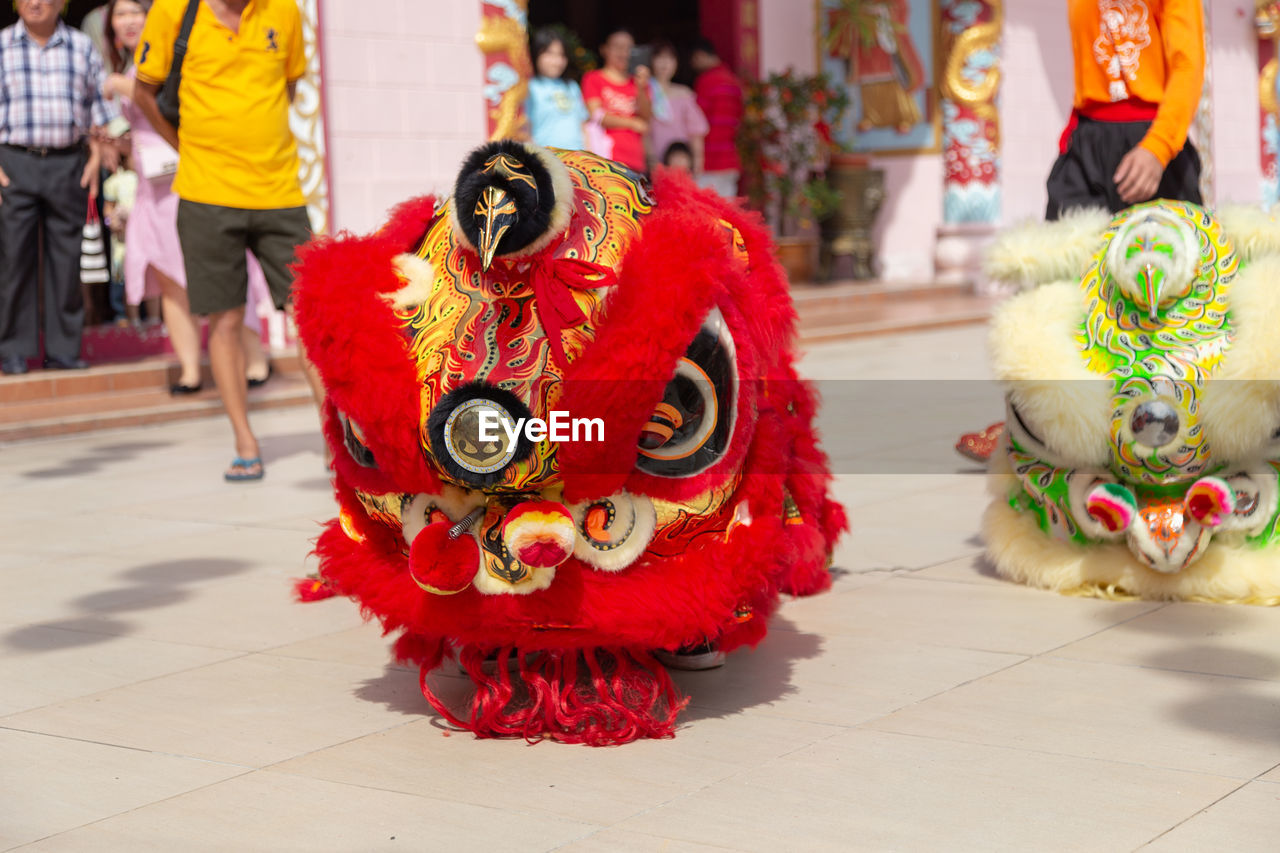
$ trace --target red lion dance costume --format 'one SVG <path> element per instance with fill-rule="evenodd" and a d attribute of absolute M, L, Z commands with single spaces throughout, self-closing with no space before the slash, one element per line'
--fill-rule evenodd
<path fill-rule="evenodd" d="M 303 251 L 298 269 L 297 320 L 304 346 L 328 387 L 324 416 L 340 511 L 318 540 L 322 582 L 398 633 L 395 656 L 421 665 L 423 694 L 446 719 L 481 736 L 543 737 L 599 745 L 672 735 L 683 700 L 652 653 L 715 642 L 724 651 L 762 640 L 780 591 L 806 595 L 828 588 L 831 545 L 845 526 L 843 511 L 826 496 L 829 472 L 812 430 L 814 400 L 793 372 L 793 309 L 766 232 L 755 220 L 680 176 L 662 173 L 651 190 L 641 175 L 594 156 L 505 141 L 483 145 L 465 161 L 452 198 L 407 201 L 374 236 L 318 240 Z M 431 692 L 427 674 L 455 656 L 477 687 L 468 711 L 449 709 Z"/>

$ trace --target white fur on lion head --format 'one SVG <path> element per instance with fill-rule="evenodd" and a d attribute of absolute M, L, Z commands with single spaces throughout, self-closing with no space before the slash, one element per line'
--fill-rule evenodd
<path fill-rule="evenodd" d="M 1059 220 L 1051 222 L 1026 222 L 1012 227 L 999 234 L 984 256 L 984 272 L 991 280 L 1015 284 L 1023 289 L 1058 281 L 1078 281 L 1102 243 L 1104 233 L 1113 215 L 1102 209 L 1077 209 L 1065 213 Z"/>

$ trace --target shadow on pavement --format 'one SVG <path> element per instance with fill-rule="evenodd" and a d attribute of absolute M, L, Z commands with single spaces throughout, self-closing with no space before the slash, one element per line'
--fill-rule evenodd
<path fill-rule="evenodd" d="M 225 577 L 243 572 L 251 566 L 244 560 L 212 557 L 196 557 L 143 564 L 118 574 L 125 583 L 117 587 L 98 590 L 71 600 L 67 604 L 76 614 L 66 618 L 22 626 L 0 637 L 0 643 L 11 648 L 27 651 L 49 651 L 99 644 L 133 632 L 134 626 L 116 615 L 170 606 L 188 599 L 194 594 L 184 585 Z M 51 634 L 47 629 L 62 629 L 63 634 Z"/>
<path fill-rule="evenodd" d="M 55 467 L 25 471 L 21 472 L 21 476 L 31 479 L 57 479 L 67 477 L 78 477 L 98 471 L 108 463 L 115 463 L 135 459 L 160 448 L 170 446 L 173 442 L 161 441 L 148 441 L 146 442 L 124 442 L 92 447 L 85 452 L 62 461 Z"/>

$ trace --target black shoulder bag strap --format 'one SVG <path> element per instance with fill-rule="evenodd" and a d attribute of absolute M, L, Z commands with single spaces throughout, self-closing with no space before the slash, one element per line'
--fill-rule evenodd
<path fill-rule="evenodd" d="M 199 6 L 199 0 L 188 0 L 182 24 L 175 40 L 170 71 L 161 90 L 157 94 L 157 104 L 161 113 L 176 129 L 180 121 L 178 93 L 185 55 L 187 51 L 190 35 Z"/>

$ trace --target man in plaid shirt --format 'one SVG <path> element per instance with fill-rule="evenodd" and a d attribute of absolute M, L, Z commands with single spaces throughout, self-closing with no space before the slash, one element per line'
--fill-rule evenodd
<path fill-rule="evenodd" d="M 38 350 L 37 295 L 40 224 L 44 227 L 45 366 L 60 369 L 85 368 L 80 352 L 84 313 L 79 270 L 82 231 L 89 205 L 98 193 L 100 153 L 90 134 L 119 114 L 115 106 L 102 97 L 104 66 L 89 37 L 60 21 L 64 0 L 16 0 L 19 21 L 0 32 L 0 244 L 4 262 L 0 269 L 0 370 L 8 374 L 24 373 Z"/>

